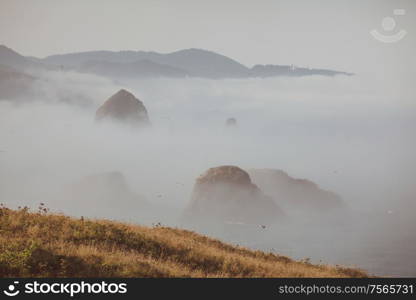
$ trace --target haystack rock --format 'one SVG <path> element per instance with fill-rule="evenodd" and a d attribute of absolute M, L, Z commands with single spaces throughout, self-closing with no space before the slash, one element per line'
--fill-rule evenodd
<path fill-rule="evenodd" d="M 341 197 L 333 192 L 321 189 L 317 184 L 306 179 L 299 179 L 291 177 L 284 171 L 276 169 L 252 169 L 248 171 L 254 183 L 258 185 L 266 194 L 272 196 L 279 205 L 284 209 L 290 213 L 294 211 L 309 213 L 312 212 L 326 212 L 345 207 L 345 204 Z"/>
<path fill-rule="evenodd" d="M 112 96 L 101 106 L 100 106 L 96 112 L 96 120 L 99 121 L 106 119 L 114 120 L 133 125 L 145 126 L 150 124 L 147 111 L 143 103 L 132 94 L 124 89 L 122 89 Z"/>
<path fill-rule="evenodd" d="M 185 212 L 184 217 L 185 221 L 192 224 L 201 222 L 214 224 L 223 223 L 265 224 L 270 224 L 279 220 L 280 217 L 284 215 L 282 211 L 274 201 L 269 197 L 264 195 L 256 185 L 252 183 L 249 174 L 240 168 L 235 166 L 220 166 L 208 170 L 196 180 L 193 191 L 191 201 Z"/>

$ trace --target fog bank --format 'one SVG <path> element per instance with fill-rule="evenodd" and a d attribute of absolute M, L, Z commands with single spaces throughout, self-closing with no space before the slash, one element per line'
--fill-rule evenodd
<path fill-rule="evenodd" d="M 180 214 L 188 203 L 196 177 L 212 166 L 236 165 L 242 168 L 280 168 L 295 177 L 311 179 L 323 188 L 338 193 L 350 208 L 342 218 L 327 218 L 320 223 L 312 220 L 292 220 L 263 232 L 256 229 L 226 229 L 222 232 L 207 232 L 231 241 L 300 258 L 308 256 L 316 261 L 355 264 L 382 275 L 416 276 L 416 266 L 409 263 L 415 260 L 416 241 L 408 238 L 416 224 L 411 215 L 414 211 L 416 163 L 414 131 L 416 123 L 415 89 L 408 85 L 388 84 L 367 76 L 249 79 L 231 80 L 183 79 L 151 79 L 116 83 L 99 77 L 71 72 L 47 72 L 36 75 L 42 79 L 36 82 L 37 93 L 20 102 L 0 99 L 0 202 L 10 207 L 25 206 L 36 207 L 41 201 L 52 210 L 78 216 L 101 217 L 93 212 L 86 216 L 82 205 L 65 197 L 65 188 L 91 174 L 116 171 L 123 174 L 130 189 L 144 198 L 155 207 L 149 212 L 137 211 L 137 217 L 120 209 L 105 217 L 139 223 L 161 222 L 173 226 L 180 226 Z M 95 124 L 94 119 L 95 109 L 121 88 L 126 88 L 142 101 L 147 108 L 152 126 L 145 130 L 137 130 L 113 123 Z M 237 127 L 227 128 L 225 123 L 230 116 L 237 120 Z M 94 199 L 91 207 L 102 205 L 98 199 Z"/>

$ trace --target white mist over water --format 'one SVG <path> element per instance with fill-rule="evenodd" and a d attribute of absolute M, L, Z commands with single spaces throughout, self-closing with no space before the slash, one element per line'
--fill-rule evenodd
<path fill-rule="evenodd" d="M 188 203 L 195 178 L 208 168 L 225 164 L 244 168 L 275 168 L 284 170 L 294 177 L 311 179 L 323 188 L 340 194 L 351 210 L 342 217 L 330 216 L 321 220 L 290 220 L 266 231 L 249 230 L 234 237 L 228 231 L 211 233 L 234 242 L 297 257 L 311 257 L 313 261 L 358 265 L 380 275 L 415 276 L 416 240 L 411 234 L 416 228 L 413 218 L 416 192 L 413 181 L 416 176 L 415 139 L 414 130 L 416 123 L 415 89 L 411 85 L 364 76 L 321 77 L 211 80 L 203 79 L 153 79 L 115 83 L 99 77 L 69 72 L 43 73 L 38 87 L 43 96 L 30 97 L 24 102 L 0 101 L 0 202 L 12 207 L 27 205 L 35 208 L 41 201 L 53 210 L 79 216 L 101 217 L 98 215 L 84 215 L 83 204 L 66 198 L 63 194 L 66 187 L 86 176 L 100 172 L 119 171 L 125 176 L 130 188 L 161 209 L 144 218 L 145 212 L 137 212 L 137 219 L 125 216 L 127 212 L 115 210 L 111 218 L 142 223 L 161 221 L 178 227 L 180 213 Z M 148 110 L 152 126 L 149 130 L 135 130 L 114 124 L 94 124 L 95 109 L 122 87 L 126 88 L 142 101 Z M 231 116 L 237 119 L 237 128 L 225 128 L 225 120 Z"/>

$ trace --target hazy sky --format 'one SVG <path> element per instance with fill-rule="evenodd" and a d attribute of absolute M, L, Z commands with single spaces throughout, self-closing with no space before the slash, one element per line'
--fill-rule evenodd
<path fill-rule="evenodd" d="M 73 0 L 69 1 L 57 0 L 0 0 L 0 44 L 4 44 L 23 54 L 43 57 L 51 54 L 91 50 L 148 50 L 168 52 L 186 48 L 200 48 L 217 51 L 250 66 L 257 63 L 294 64 L 315 67 L 327 67 L 359 72 L 366 63 L 377 66 L 382 63 L 395 67 L 398 63 L 408 63 L 416 44 L 414 34 L 416 1 L 408 0 L 362 0 L 297 0 L 221 1 L 177 0 L 173 1 L 151 0 Z M 392 34 L 403 28 L 409 33 L 403 40 L 395 44 L 385 44 L 377 41 L 368 33 L 372 29 L 381 29 L 381 20 L 387 16 L 392 16 L 395 8 L 406 8 L 406 16 L 394 16 L 397 25 Z"/>

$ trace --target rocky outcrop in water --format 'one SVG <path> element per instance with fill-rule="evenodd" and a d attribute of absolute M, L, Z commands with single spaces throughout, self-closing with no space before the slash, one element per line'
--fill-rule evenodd
<path fill-rule="evenodd" d="M 70 201 L 74 207 L 78 207 L 85 216 L 93 216 L 118 218 L 133 217 L 141 214 L 145 210 L 149 209 L 149 205 L 144 196 L 134 193 L 130 188 L 123 174 L 119 172 L 105 172 L 87 176 L 67 187 L 65 194 L 67 201 Z"/>
<path fill-rule="evenodd" d="M 269 224 L 274 222 L 284 215 L 282 211 L 272 199 L 264 194 L 255 184 L 253 184 L 248 173 L 240 168 L 235 166 L 220 166 L 208 170 L 196 180 L 193 191 L 191 200 L 187 208 L 184 216 L 185 220 L 191 223 L 205 222 L 212 223 L 232 223 Z"/>
<path fill-rule="evenodd" d="M 272 196 L 278 204 L 282 206 L 287 211 L 302 211 L 306 213 L 315 212 L 326 212 L 338 208 L 346 206 L 340 196 L 330 191 L 321 189 L 316 183 L 306 179 L 299 179 L 291 177 L 284 171 L 276 169 L 249 169 L 249 173 L 254 183 L 258 185 L 266 194 Z"/>
<path fill-rule="evenodd" d="M 237 120 L 234 118 L 229 118 L 225 121 L 227 122 L 225 123 L 227 127 L 236 127 L 237 125 Z"/>
<path fill-rule="evenodd" d="M 101 106 L 100 106 L 96 112 L 96 121 L 111 120 L 138 126 L 146 126 L 150 124 L 148 114 L 146 109 L 143 103 L 132 94 L 124 89 L 122 89 L 112 96 Z"/>

